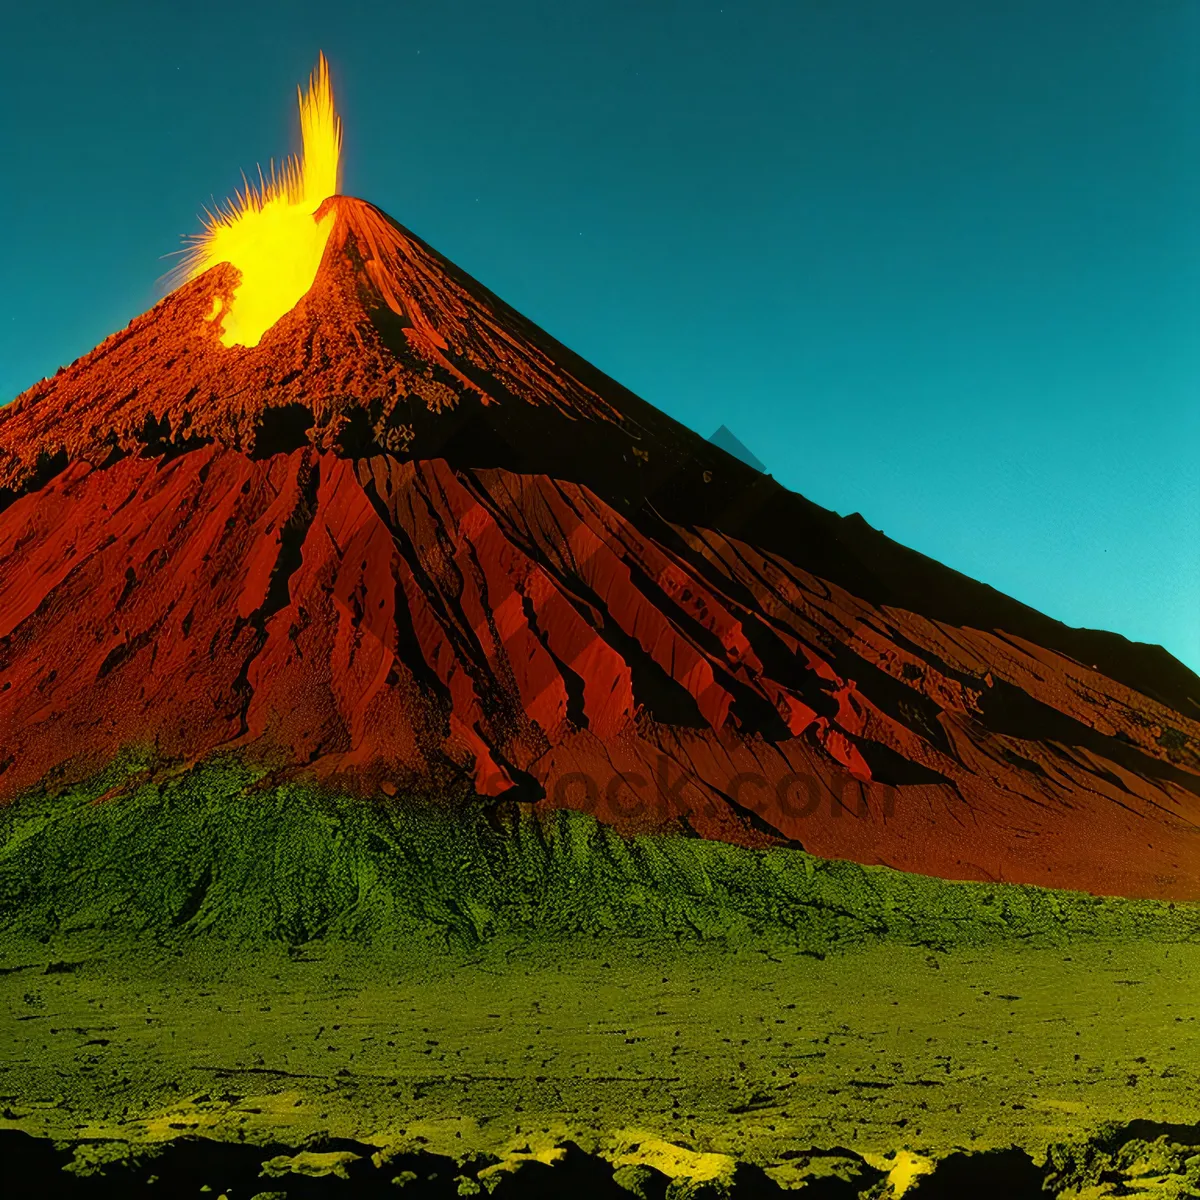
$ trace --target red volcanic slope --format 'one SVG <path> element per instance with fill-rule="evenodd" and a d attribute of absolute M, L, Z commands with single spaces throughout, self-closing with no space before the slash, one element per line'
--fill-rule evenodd
<path fill-rule="evenodd" d="M 621 828 L 678 830 L 755 846 L 789 840 L 815 853 L 956 878 L 999 879 L 1131 895 L 1200 898 L 1200 681 L 1158 648 L 1064 626 L 778 487 L 605 378 L 368 204 L 336 197 L 337 223 L 312 291 L 252 349 L 222 347 L 208 315 L 237 279 L 223 266 L 184 286 L 81 360 L 0 410 L 0 798 L 87 776 L 126 748 L 151 749 L 164 772 L 231 748 L 278 772 L 304 772 L 365 795 L 447 794 L 469 782 L 480 795 L 592 809 Z"/>

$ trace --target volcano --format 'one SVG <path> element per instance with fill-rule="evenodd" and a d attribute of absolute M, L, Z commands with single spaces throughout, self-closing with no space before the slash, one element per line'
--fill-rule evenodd
<path fill-rule="evenodd" d="M 791 844 L 814 854 L 955 879 L 1005 881 L 1147 898 L 1200 898 L 1200 680 L 1160 648 L 1064 626 L 889 540 L 856 515 L 844 519 L 787 490 L 719 443 L 698 437 L 579 358 L 374 206 L 336 193 L 341 134 L 323 57 L 300 109 L 306 153 L 211 219 L 182 286 L 93 351 L 0 410 L 0 802 L 77 783 L 134 753 L 142 781 L 179 774 L 215 754 L 235 754 L 270 779 L 305 778 L 374 803 L 470 795 L 487 803 L 587 810 L 619 831 L 673 833 L 757 847 Z"/>
<path fill-rule="evenodd" d="M 214 315 L 233 302 L 239 272 L 219 263 L 0 412 L 0 795 L 8 802 L 36 784 L 79 781 L 132 747 L 150 754 L 152 772 L 177 770 L 217 751 L 235 752 L 274 772 L 331 782 L 364 799 L 441 794 L 464 781 L 485 800 L 587 809 L 621 829 L 669 831 L 749 845 L 798 844 L 812 853 L 956 879 L 1005 880 L 1131 896 L 1200 898 L 1200 681 L 1162 649 L 1063 625 L 889 540 L 856 515 L 844 519 L 787 490 L 644 402 L 559 344 L 370 203 L 336 195 L 316 215 L 332 227 L 311 289 L 251 347 L 222 344 Z"/>
<path fill-rule="evenodd" d="M 304 151 L 209 217 L 162 302 L 0 411 L 0 1010 L 8 1014 L 0 1135 L 5 1171 L 22 1195 L 336 1194 L 672 1196 L 1079 1194 L 1098 1179 L 1196 1184 L 1200 1042 L 1187 1025 L 1200 949 L 1200 679 L 1160 648 L 1064 625 L 781 487 L 726 426 L 706 441 L 586 363 L 373 205 L 343 194 L 340 128 L 324 57 L 299 101 Z"/>

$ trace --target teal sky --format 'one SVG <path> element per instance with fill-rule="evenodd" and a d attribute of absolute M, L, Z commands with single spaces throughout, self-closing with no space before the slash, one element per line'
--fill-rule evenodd
<path fill-rule="evenodd" d="M 0 262 L 0 401 L 86 351 L 162 295 L 161 277 L 204 202 L 225 197 L 256 164 L 296 149 L 295 88 L 325 49 L 346 126 L 345 190 L 375 202 L 598 367 L 706 436 L 724 422 L 785 484 L 1062 619 L 1161 644 L 1200 670 L 1200 5 L 1193 0 L 516 0 L 261 3 L 226 6 L 44 0 L 0 15 L 7 64 L 0 78 L 0 223 L 7 234 Z"/>

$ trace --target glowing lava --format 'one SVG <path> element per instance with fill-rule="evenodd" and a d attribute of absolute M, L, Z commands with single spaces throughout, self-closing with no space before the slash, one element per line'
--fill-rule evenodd
<path fill-rule="evenodd" d="M 225 346 L 256 346 L 264 334 L 308 292 L 314 281 L 334 219 L 332 211 L 316 222 L 313 215 L 324 200 L 338 192 L 342 129 L 335 109 L 327 61 L 322 53 L 306 94 L 299 94 L 302 146 L 301 158 L 288 158 L 277 175 L 273 165 L 269 181 L 260 177 L 259 187 L 249 183 L 226 208 L 207 214 L 206 229 L 190 253 L 184 268 L 189 279 L 225 261 L 236 267 L 242 276 L 227 308 L 217 299 L 209 319 L 221 318 L 221 340 Z"/>

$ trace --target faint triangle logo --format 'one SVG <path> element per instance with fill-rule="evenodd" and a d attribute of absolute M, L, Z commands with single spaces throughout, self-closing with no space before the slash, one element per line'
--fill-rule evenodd
<path fill-rule="evenodd" d="M 767 474 L 766 466 L 723 424 L 708 438 L 709 442 L 724 450 L 755 470 Z"/>

